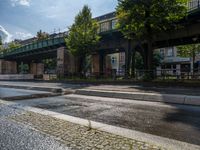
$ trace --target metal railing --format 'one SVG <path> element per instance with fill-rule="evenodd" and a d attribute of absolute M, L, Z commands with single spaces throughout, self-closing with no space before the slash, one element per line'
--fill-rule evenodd
<path fill-rule="evenodd" d="M 135 73 L 135 78 L 139 80 L 145 78 L 146 75 L 150 73 L 153 75 L 154 79 L 164 79 L 162 80 L 169 79 L 175 79 L 179 80 L 180 78 L 180 80 L 185 79 L 189 80 L 192 79 L 200 79 L 200 68 L 195 68 L 194 70 L 188 69 L 157 69 L 149 71 L 150 70 L 137 70 Z"/>
<path fill-rule="evenodd" d="M 188 69 L 164 69 L 146 70 L 136 70 L 134 75 L 131 76 L 136 80 L 149 80 L 149 78 L 153 77 L 153 79 L 170 80 L 174 79 L 177 80 L 191 80 L 195 79 L 196 80 L 200 80 L 200 68 L 195 68 L 194 70 Z M 96 72 L 90 73 L 89 77 L 97 78 L 114 79 L 118 78 L 125 77 L 125 72 L 124 70 L 120 71 L 119 72 L 113 69 L 112 71 Z"/>
<path fill-rule="evenodd" d="M 64 38 L 62 37 L 58 37 L 49 39 L 34 41 L 33 43 L 24 45 L 18 48 L 10 49 L 6 49 L 8 50 L 3 51 L 0 53 L 0 57 L 4 57 L 8 55 L 14 55 L 19 53 L 28 52 L 34 50 L 48 47 L 56 45 L 63 43 L 64 43 Z"/>

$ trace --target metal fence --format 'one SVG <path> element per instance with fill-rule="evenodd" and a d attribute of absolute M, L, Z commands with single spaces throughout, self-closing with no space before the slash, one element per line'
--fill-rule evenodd
<path fill-rule="evenodd" d="M 146 79 L 148 80 L 151 75 L 154 79 L 159 79 L 166 80 L 170 79 L 183 80 L 183 79 L 187 80 L 191 80 L 195 79 L 200 80 L 200 69 L 193 69 L 195 70 L 187 69 L 157 69 L 153 70 L 136 70 L 134 75 L 131 76 L 134 77 L 135 80 L 141 80 Z M 99 73 L 101 72 L 90 73 L 88 77 L 89 78 L 107 78 L 111 79 L 124 78 L 125 76 L 125 71 L 120 71 L 112 70 L 111 72 L 106 71 Z"/>
<path fill-rule="evenodd" d="M 4 51 L 0 52 L 0 58 L 4 58 L 4 56 L 10 55 L 14 55 L 19 53 L 33 51 L 31 50 L 39 49 L 52 46 L 57 45 L 58 45 L 65 42 L 63 37 L 54 37 L 56 38 L 49 39 L 45 39 L 40 41 L 38 40 L 39 41 L 34 41 L 33 43 L 21 46 L 21 47 L 13 49 L 8 49 Z"/>
<path fill-rule="evenodd" d="M 135 78 L 139 80 L 140 79 L 144 79 L 149 74 L 154 75 L 152 76 L 156 79 L 188 79 L 186 80 L 195 79 L 200 79 L 200 69 L 193 69 L 195 70 L 187 69 L 157 69 L 155 70 L 137 70 L 135 73 Z"/>

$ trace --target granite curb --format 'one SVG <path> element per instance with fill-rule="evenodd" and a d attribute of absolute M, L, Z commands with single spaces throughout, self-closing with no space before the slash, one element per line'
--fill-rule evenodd
<path fill-rule="evenodd" d="M 108 91 L 100 90 L 84 89 L 80 89 L 75 91 L 75 94 L 91 96 L 109 97 L 112 98 L 128 99 L 135 100 L 148 101 L 155 102 L 172 103 L 176 104 L 191 105 L 200 106 L 200 96 L 181 95 L 177 94 L 167 94 L 153 93 L 135 92 L 130 92 Z"/>

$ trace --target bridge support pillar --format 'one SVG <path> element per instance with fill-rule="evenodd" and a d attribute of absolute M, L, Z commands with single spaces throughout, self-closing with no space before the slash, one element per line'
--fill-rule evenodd
<path fill-rule="evenodd" d="M 30 73 L 34 75 L 38 75 L 36 76 L 40 75 L 43 75 L 44 73 L 44 64 L 42 63 L 31 63 L 30 66 Z"/>
<path fill-rule="evenodd" d="M 65 47 L 61 47 L 57 49 L 57 67 L 56 69 L 58 78 L 59 77 L 64 77 L 66 75 L 70 76 L 70 75 L 74 74 L 77 70 L 75 63 L 76 60 L 75 60 L 74 56 L 70 53 L 69 52 Z"/>
<path fill-rule="evenodd" d="M 100 76 L 103 76 L 105 73 L 105 54 L 104 53 L 100 53 L 99 58 L 99 68 Z"/>
<path fill-rule="evenodd" d="M 96 76 L 103 76 L 105 72 L 105 65 L 106 67 L 105 63 L 106 63 L 105 53 L 100 52 L 102 53 L 93 54 L 92 57 L 92 74 Z"/>
<path fill-rule="evenodd" d="M 15 61 L 10 61 L 0 60 L 0 74 L 17 74 L 17 62 Z"/>
<path fill-rule="evenodd" d="M 0 60 L 0 74 L 3 74 L 3 60 Z"/>
<path fill-rule="evenodd" d="M 130 74 L 130 67 L 131 65 L 130 66 L 131 58 L 131 53 L 132 55 L 131 51 L 132 47 L 131 48 L 132 44 L 131 46 L 131 40 L 129 40 L 128 39 L 127 44 L 125 48 L 125 77 L 126 79 L 129 78 Z"/>
<path fill-rule="evenodd" d="M 56 72 L 57 70 L 57 76 L 60 77 L 64 77 L 64 76 L 66 72 L 66 68 L 67 70 L 66 66 L 66 62 L 67 52 L 65 48 L 66 47 L 61 47 L 57 49 L 57 67 Z"/>
<path fill-rule="evenodd" d="M 92 57 L 92 74 L 94 75 L 98 75 L 100 71 L 100 56 L 97 54 L 93 54 Z"/>

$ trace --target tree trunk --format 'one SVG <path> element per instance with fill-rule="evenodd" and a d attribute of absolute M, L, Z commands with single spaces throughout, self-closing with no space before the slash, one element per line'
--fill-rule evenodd
<path fill-rule="evenodd" d="M 147 67 L 148 70 L 147 71 L 151 80 L 152 79 L 154 78 L 153 70 L 154 72 L 153 67 L 153 53 L 152 40 L 150 37 L 148 40 L 147 46 L 148 44 L 147 55 L 148 53 L 147 59 L 147 63 L 148 69 Z"/>
<path fill-rule="evenodd" d="M 193 78 L 194 78 L 195 66 L 194 68 L 195 64 L 195 50 L 193 48 L 192 55 L 193 59 L 192 57 L 193 69 Z"/>
<path fill-rule="evenodd" d="M 85 55 L 83 55 L 79 57 L 79 67 L 78 71 L 80 78 L 83 78 L 85 75 L 85 67 L 84 69 L 85 65 Z"/>
<path fill-rule="evenodd" d="M 135 49 L 133 49 L 132 52 L 132 58 L 131 71 L 131 77 L 134 78 L 135 78 Z"/>
<path fill-rule="evenodd" d="M 131 40 L 128 40 L 128 46 L 125 51 L 125 79 L 128 79 L 130 75 L 130 66 L 131 52 Z"/>
<path fill-rule="evenodd" d="M 142 56 L 143 57 L 144 67 L 145 70 L 148 70 L 148 48 L 146 44 L 144 47 L 144 48 Z"/>
<path fill-rule="evenodd" d="M 105 58 L 105 54 L 104 53 L 100 53 L 99 56 L 99 76 L 102 77 L 104 76 L 104 68 Z"/>

